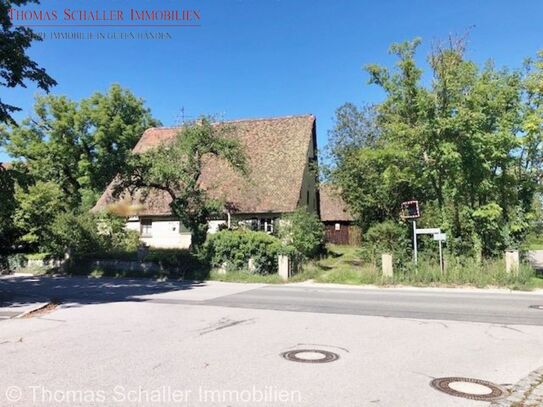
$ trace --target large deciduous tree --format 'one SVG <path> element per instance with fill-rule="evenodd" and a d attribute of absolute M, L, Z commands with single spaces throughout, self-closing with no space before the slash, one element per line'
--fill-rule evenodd
<path fill-rule="evenodd" d="M 39 88 L 47 91 L 56 84 L 55 80 L 48 75 L 44 69 L 28 56 L 27 50 L 33 42 L 42 40 L 34 34 L 32 30 L 26 27 L 14 27 L 10 19 L 9 10 L 14 6 L 23 6 L 29 3 L 40 3 L 36 0 L 2 0 L 0 4 L 0 86 L 10 88 L 19 87 L 26 87 L 26 81 L 35 82 Z M 11 114 L 21 109 L 6 103 L 0 97 L 0 123 L 8 123 L 15 124 Z"/>
<path fill-rule="evenodd" d="M 166 143 L 144 153 L 131 155 L 127 165 L 123 168 L 116 183 L 115 194 L 118 196 L 125 191 L 132 193 L 139 191 L 144 193 L 155 189 L 164 191 L 172 198 L 171 207 L 173 215 L 179 219 L 192 233 L 192 247 L 197 250 L 205 240 L 207 232 L 207 222 L 210 217 L 219 213 L 223 203 L 209 197 L 207 192 L 201 188 L 199 181 L 206 158 L 214 156 L 224 160 L 237 171 L 245 175 L 247 171 L 245 154 L 239 140 L 228 136 L 231 128 L 223 124 L 219 125 L 212 123 L 209 118 L 202 118 L 194 123 L 184 126 L 171 143 Z"/>
<path fill-rule="evenodd" d="M 147 128 L 158 124 L 144 104 L 143 100 L 117 85 L 113 85 L 106 94 L 98 93 L 78 103 L 63 96 L 43 96 L 37 98 L 34 109 L 36 114 L 24 120 L 20 125 L 0 134 L 0 141 L 11 156 L 24 162 L 26 170 L 37 180 L 54 182 L 59 185 L 70 207 L 74 208 L 81 205 L 85 208 L 92 206 L 99 195 L 121 169 L 130 151 Z"/>
<path fill-rule="evenodd" d="M 377 128 L 378 139 L 370 146 L 351 141 L 347 147 L 338 142 L 350 138 L 332 139 L 332 149 L 340 147 L 340 158 L 335 160 L 330 176 L 341 188 L 346 199 L 366 227 L 374 223 L 398 217 L 401 201 L 416 199 L 422 202 L 425 215 L 423 222 L 444 228 L 452 235 L 449 246 L 453 251 L 491 254 L 519 241 L 527 228 L 538 177 L 541 173 L 541 68 L 541 60 L 531 64 L 532 69 L 524 77 L 521 72 L 495 68 L 490 62 L 481 67 L 464 57 L 464 41 L 452 39 L 445 46 L 438 44 L 433 48 L 427 62 L 431 70 L 431 83 L 425 86 L 421 78 L 424 71 L 416 63 L 415 52 L 421 40 L 392 45 L 391 52 L 399 58 L 394 70 L 377 65 L 367 65 L 366 70 L 370 76 L 370 83 L 382 88 L 387 95 L 368 125 L 367 116 L 348 119 L 363 124 L 362 128 Z M 341 125 L 350 132 L 358 131 L 359 124 Z M 338 113 L 338 124 L 343 118 Z"/>
<path fill-rule="evenodd" d="M 47 248 L 46 242 L 51 239 L 52 233 L 51 228 L 56 216 L 66 210 L 66 203 L 63 198 L 63 194 L 58 185 L 52 182 L 44 182 L 40 181 L 26 189 L 16 185 L 15 195 L 18 205 L 14 214 L 14 224 L 24 232 L 21 240 L 42 251 Z"/>
<path fill-rule="evenodd" d="M 10 166 L 4 165 L 0 162 L 0 254 L 8 252 L 18 237 L 18 230 L 14 223 L 13 218 L 17 205 L 15 197 L 15 189 L 17 184 L 24 185 L 25 183 L 25 177 L 18 171 Z"/>

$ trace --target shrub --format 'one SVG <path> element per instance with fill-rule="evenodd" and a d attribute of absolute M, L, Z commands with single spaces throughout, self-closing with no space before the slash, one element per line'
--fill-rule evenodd
<path fill-rule="evenodd" d="M 40 181 L 26 189 L 17 186 L 15 190 L 15 196 L 18 206 L 14 214 L 14 224 L 23 232 L 22 241 L 27 243 L 40 250 L 45 250 L 50 243 L 52 224 L 56 216 L 64 211 L 66 207 L 63 194 L 59 186 L 52 182 L 42 182 Z"/>
<path fill-rule="evenodd" d="M 408 261 L 410 252 L 410 246 L 409 229 L 406 225 L 389 220 L 381 223 L 376 224 L 369 228 L 364 237 L 362 251 L 362 257 L 374 263 L 378 262 L 382 253 L 391 253 L 397 266 L 401 267 Z"/>
<path fill-rule="evenodd" d="M 313 258 L 318 256 L 324 250 L 324 226 L 320 220 L 315 214 L 310 212 L 305 208 L 300 208 L 293 213 L 285 216 L 281 219 L 279 227 L 279 235 L 282 240 L 288 244 L 293 246 L 300 255 L 306 258 Z"/>
<path fill-rule="evenodd" d="M 69 212 L 57 215 L 54 220 L 51 226 L 51 236 L 46 246 L 49 251 L 57 256 L 61 256 L 67 249 L 71 249 L 74 255 L 80 255 L 94 251 L 103 246 L 103 238 L 99 235 L 95 217 L 89 213 L 77 214 Z"/>
<path fill-rule="evenodd" d="M 102 237 L 103 244 L 102 251 L 135 251 L 140 244 L 139 235 L 137 231 L 126 229 L 126 220 L 125 218 L 106 213 L 95 215 L 95 222 L 97 225 L 98 234 Z"/>
<path fill-rule="evenodd" d="M 8 255 L 7 258 L 8 268 L 11 270 L 15 270 L 26 267 L 28 263 L 28 258 L 25 254 L 21 253 L 17 253 L 17 254 Z"/>
<path fill-rule="evenodd" d="M 219 267 L 226 263 L 227 269 L 234 270 L 249 269 L 249 258 L 253 259 L 254 269 L 250 271 L 259 274 L 269 274 L 277 272 L 277 255 L 287 251 L 279 239 L 263 232 L 259 232 L 243 230 L 232 231 L 224 230 L 212 235 L 205 244 L 204 250 L 207 257 L 214 267 Z"/>
<path fill-rule="evenodd" d="M 0 255 L 0 275 L 5 274 L 9 274 L 11 271 L 7 257 Z"/>
<path fill-rule="evenodd" d="M 74 255 L 81 256 L 89 254 L 98 254 L 108 252 L 127 252 L 136 251 L 139 244 L 139 235 L 136 231 L 126 230 L 124 219 L 105 214 L 95 215 L 89 212 L 81 213 L 68 212 L 57 215 L 54 220 L 51 227 L 51 234 L 46 246 L 49 251 L 56 256 L 60 256 L 64 253 L 66 249 L 71 249 Z"/>

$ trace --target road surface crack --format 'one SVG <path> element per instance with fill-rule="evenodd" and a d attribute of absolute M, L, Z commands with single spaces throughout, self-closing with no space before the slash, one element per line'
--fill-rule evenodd
<path fill-rule="evenodd" d="M 200 336 L 220 330 L 232 327 L 237 325 L 254 323 L 254 319 L 238 320 L 231 320 L 228 318 L 221 318 L 217 323 L 213 325 L 206 328 L 200 332 Z"/>

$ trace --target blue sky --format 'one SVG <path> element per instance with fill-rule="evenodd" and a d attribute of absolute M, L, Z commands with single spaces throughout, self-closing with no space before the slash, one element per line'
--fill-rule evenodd
<path fill-rule="evenodd" d="M 532 56 L 543 47 L 543 1 L 451 1 L 279 0 L 134 0 L 84 1 L 43 0 L 40 9 L 104 9 L 129 8 L 164 9 L 195 8 L 201 11 L 201 26 L 196 28 L 171 28 L 173 40 L 107 40 L 93 41 L 71 40 L 48 40 L 34 45 L 29 53 L 60 83 L 51 92 L 77 99 L 86 97 L 98 90 L 104 91 L 113 83 L 119 83 L 144 99 L 154 115 L 165 125 L 175 125 L 183 105 L 186 115 L 214 114 L 230 119 L 311 113 L 317 116 L 319 149 L 325 146 L 335 109 L 348 100 L 357 104 L 382 101 L 383 94 L 378 88 L 366 84 L 367 76 L 361 68 L 366 63 L 393 64 L 394 59 L 386 52 L 390 44 L 419 36 L 424 40 L 418 56 L 423 64 L 433 41 L 445 38 L 451 33 L 463 33 L 470 28 L 468 57 L 480 63 L 492 58 L 498 66 L 520 67 L 524 58 Z M 31 85 L 26 89 L 1 90 L 3 99 L 24 109 L 16 118 L 22 118 L 30 113 L 36 88 Z M 147 29 L 86 28 L 79 31 L 143 31 Z M 0 161 L 9 159 L 1 151 Z"/>

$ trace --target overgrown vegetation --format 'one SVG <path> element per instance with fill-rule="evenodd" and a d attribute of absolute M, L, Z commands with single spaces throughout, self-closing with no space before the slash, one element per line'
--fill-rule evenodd
<path fill-rule="evenodd" d="M 289 248 L 285 247 L 279 239 L 266 233 L 246 230 L 239 230 L 235 231 L 223 230 L 211 236 L 206 243 L 205 248 L 206 257 L 208 258 L 212 266 L 216 268 L 223 267 L 227 272 L 248 271 L 253 274 L 258 274 L 263 275 L 272 274 L 277 272 L 277 256 L 282 253 L 286 252 Z"/>
<path fill-rule="evenodd" d="M 324 226 L 316 214 L 308 211 L 306 207 L 297 209 L 294 213 L 282 217 L 279 223 L 279 229 L 278 236 L 286 244 L 293 247 L 297 255 L 305 259 L 317 257 L 323 250 L 324 246 Z"/>
<path fill-rule="evenodd" d="M 415 56 L 420 39 L 392 45 L 389 51 L 398 58 L 394 70 L 378 65 L 366 65 L 370 83 L 379 87 L 387 94 L 382 103 L 360 109 L 349 103 L 338 109 L 335 128 L 330 132 L 329 167 L 325 175 L 341 188 L 343 196 L 357 216 L 364 232 L 380 222 L 398 221 L 401 201 L 416 199 L 421 202 L 423 217 L 418 224 L 422 227 L 439 227 L 449 235 L 447 249 L 451 254 L 478 258 L 500 255 L 504 249 L 519 246 L 539 218 L 541 205 L 539 180 L 542 174 L 543 108 L 543 53 L 539 53 L 536 59 L 528 62 L 524 70 L 498 69 L 490 62 L 481 67 L 466 58 L 464 38 L 450 38 L 446 45 L 436 43 L 427 59 L 431 81 L 423 81 L 423 69 L 416 61 Z"/>
<path fill-rule="evenodd" d="M 416 269 L 410 262 L 402 263 L 404 267 L 395 269 L 394 278 L 388 279 L 382 276 L 380 265 L 368 261 L 360 248 L 348 246 L 331 246 L 327 257 L 323 259 L 307 264 L 300 275 L 295 276 L 293 281 L 303 281 L 311 279 L 317 282 L 328 283 L 356 284 L 399 285 L 450 286 L 497 287 L 508 287 L 514 289 L 530 289 L 543 287 L 543 278 L 537 276 L 532 268 L 522 263 L 518 274 L 510 274 L 505 272 L 505 265 L 502 259 L 487 259 L 478 264 L 474 259 L 464 258 L 460 260 L 455 256 L 450 255 L 446 257 L 446 268 L 445 273 L 441 273 L 439 263 L 435 260 L 423 253 Z"/>
<path fill-rule="evenodd" d="M 143 101 L 118 85 L 113 85 L 106 94 L 97 93 L 77 103 L 63 96 L 41 96 L 36 99 L 34 115 L 10 127 L 0 127 L 0 144 L 15 160 L 10 167 L 0 166 L 0 253 L 7 253 L 14 250 L 37 251 L 49 250 L 52 239 L 57 238 L 54 234 L 64 220 L 72 220 L 80 214 L 89 211 L 110 181 L 124 166 L 128 155 L 146 128 L 159 124 L 151 115 Z M 58 238 L 65 239 L 69 235 L 65 233 Z M 79 246 L 80 240 L 74 242 L 74 246 Z"/>

